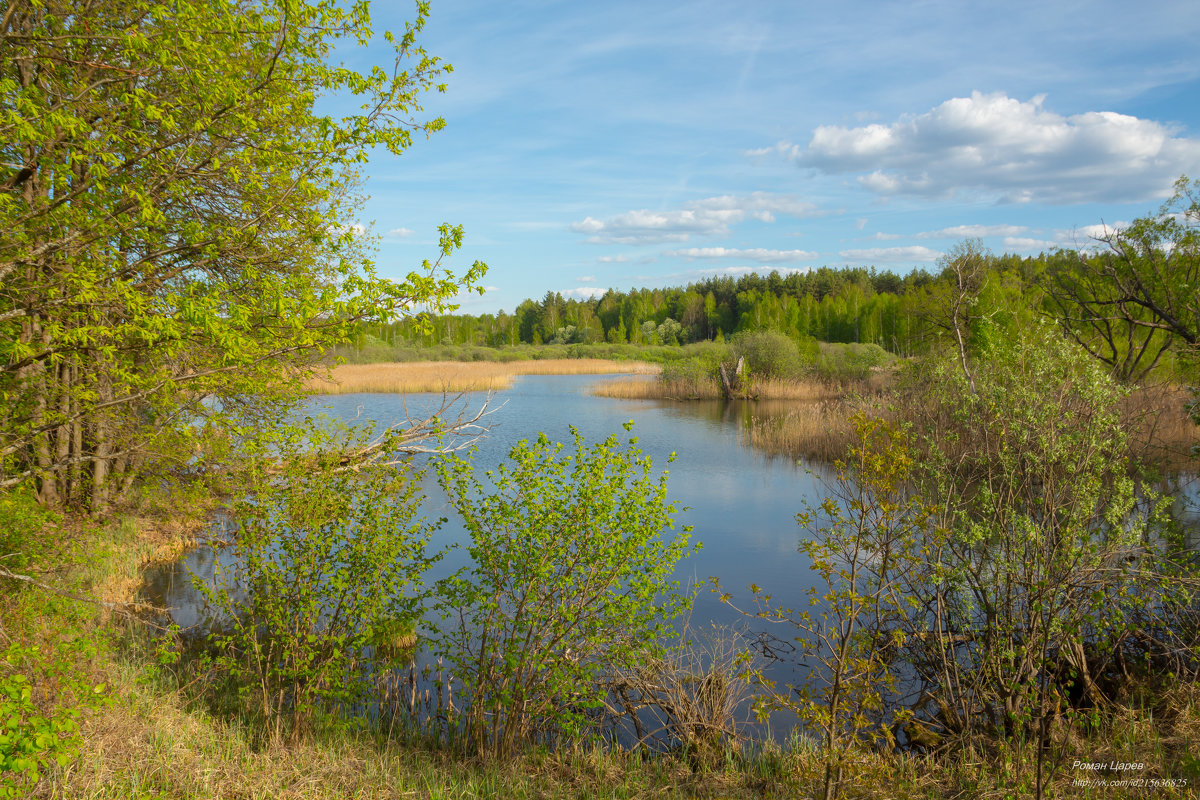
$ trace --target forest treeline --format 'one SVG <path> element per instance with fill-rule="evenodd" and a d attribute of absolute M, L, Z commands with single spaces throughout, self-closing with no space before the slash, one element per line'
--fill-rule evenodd
<path fill-rule="evenodd" d="M 983 328 L 1009 333 L 1037 317 L 1052 316 L 1112 367 L 1131 358 L 1134 362 L 1118 369 L 1126 379 L 1166 362 L 1173 364 L 1171 331 L 1137 331 L 1115 319 L 1108 330 L 1096 329 L 1067 313 L 1079 285 L 1107 268 L 1115 254 L 1104 240 L 1088 251 L 1061 250 L 1032 256 L 990 254 L 976 241 L 961 244 L 929 270 L 918 268 L 904 275 L 871 267 L 820 268 L 803 272 L 716 276 L 678 287 L 610 289 L 599 297 L 576 299 L 549 290 L 540 300 L 526 299 L 511 313 L 453 314 L 403 320 L 391 325 L 368 326 L 358 341 L 359 349 L 384 345 L 512 347 L 518 345 L 605 343 L 643 345 L 669 345 L 728 340 L 743 331 L 773 330 L 799 341 L 875 344 L 894 354 L 905 356 L 926 353 L 953 331 L 949 314 L 953 294 L 969 289 L 969 308 L 964 310 L 978 336 Z M 972 286 L 960 287 L 954 261 L 966 257 L 973 260 Z"/>

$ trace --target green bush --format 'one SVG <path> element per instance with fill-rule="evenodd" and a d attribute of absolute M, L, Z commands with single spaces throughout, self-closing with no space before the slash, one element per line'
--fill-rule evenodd
<path fill-rule="evenodd" d="M 804 374 L 810 363 L 803 358 L 797 342 L 783 333 L 770 330 L 741 331 L 732 337 L 730 345 L 731 356 L 735 359 L 745 357 L 745 366 L 753 378 L 797 378 Z"/>
<path fill-rule="evenodd" d="M 9 670 L 0 675 L 0 800 L 31 796 L 31 791 L 49 769 L 65 766 L 79 754 L 82 742 L 77 721 L 82 709 L 102 700 L 104 686 L 92 687 L 73 675 L 62 653 L 44 654 L 39 648 L 11 645 L 0 656 L 0 662 Z M 35 697 L 35 686 L 52 684 L 58 688 L 65 703 L 50 706 L 45 697 L 40 703 Z"/>
<path fill-rule="evenodd" d="M 54 519 L 53 515 L 37 503 L 32 491 L 26 488 L 0 492 L 0 565 L 10 570 L 18 570 L 36 561 L 42 547 L 37 540 L 38 534 L 46 524 Z"/>
<path fill-rule="evenodd" d="M 574 448 L 568 452 L 545 437 L 513 446 L 505 463 L 479 477 L 472 461 L 452 456 L 438 465 L 441 484 L 470 532 L 472 567 L 444 583 L 443 597 L 452 618 L 438 646 L 468 694 L 463 733 L 479 747 L 507 753 L 522 745 L 563 735 L 575 738 L 586 728 L 590 710 L 603 704 L 602 676 L 633 667 L 652 656 L 655 646 L 690 602 L 670 579 L 674 564 L 688 553 L 688 528 L 672 534 L 675 505 L 666 501 L 666 473 L 655 476 L 651 462 L 635 447 L 636 437 L 621 447 L 616 435 L 589 447 L 574 430 Z"/>
<path fill-rule="evenodd" d="M 390 666 L 389 660 L 373 658 L 376 644 L 397 642 L 396 632 L 420 616 L 429 592 L 423 588 L 423 574 L 439 557 L 426 553 L 433 528 L 415 517 L 419 499 L 416 476 L 390 466 L 369 464 L 345 469 L 344 454 L 361 451 L 371 432 L 325 433 L 306 419 L 303 434 L 295 428 L 267 436 L 250 451 L 244 478 L 245 494 L 234 506 L 238 529 L 233 545 L 234 567 L 219 568 L 213 585 L 195 581 L 213 613 L 210 662 L 217 675 L 228 677 L 237 688 L 244 707 L 262 716 L 274 737 L 289 727 L 296 733 L 317 716 L 350 708 L 368 698 L 375 673 Z"/>

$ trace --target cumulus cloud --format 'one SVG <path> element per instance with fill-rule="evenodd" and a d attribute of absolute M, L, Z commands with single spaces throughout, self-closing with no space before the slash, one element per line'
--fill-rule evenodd
<path fill-rule="evenodd" d="M 569 230 L 586 235 L 590 243 L 645 244 L 688 241 L 692 236 L 718 236 L 728 234 L 732 226 L 751 218 L 773 223 L 776 213 L 796 217 L 816 216 L 821 212 L 815 205 L 787 196 L 763 192 L 742 196 L 726 195 L 707 198 L 689 203 L 682 208 L 664 211 L 634 210 L 601 221 L 590 216 L 569 226 Z"/>
<path fill-rule="evenodd" d="M 405 238 L 414 234 L 414 230 L 404 227 L 399 227 L 388 230 L 386 234 L 387 238 Z"/>
<path fill-rule="evenodd" d="M 898 262 L 933 262 L 942 256 L 941 252 L 922 246 L 903 246 L 905 247 L 853 249 L 840 251 L 839 255 L 845 262 L 893 263 Z"/>
<path fill-rule="evenodd" d="M 607 289 L 596 286 L 585 286 L 564 290 L 560 292 L 564 297 L 576 297 L 582 299 L 589 299 L 602 296 L 606 293 Z"/>
<path fill-rule="evenodd" d="M 801 250 L 784 250 L 757 248 L 745 249 L 718 247 L 707 247 L 705 248 L 689 248 L 663 252 L 664 256 L 684 257 L 690 259 L 717 259 L 730 258 L 745 259 L 764 263 L 771 262 L 783 262 L 806 261 L 817 258 L 819 254 L 814 252 Z"/>
<path fill-rule="evenodd" d="M 1025 237 L 1015 237 L 1009 236 L 1004 238 L 1003 245 L 1006 251 L 1019 251 L 1024 252 L 1041 251 L 1053 249 L 1059 245 L 1054 241 L 1037 239 Z"/>
<path fill-rule="evenodd" d="M 956 239 L 993 237 L 1002 236 L 1011 237 L 1028 231 L 1027 227 L 1012 225 L 959 225 L 938 230 L 923 232 L 915 234 L 915 238 L 928 239 Z"/>
<path fill-rule="evenodd" d="M 1044 107 L 1044 95 L 1023 102 L 1001 93 L 974 93 L 969 97 L 953 98 L 922 114 L 904 117 L 892 123 L 847 127 L 829 125 L 817 127 L 806 147 L 785 142 L 748 153 L 752 155 L 779 154 L 802 166 L 830 174 L 858 174 L 859 184 L 881 195 L 904 194 L 949 197 L 961 192 L 980 194 L 1008 202 L 1042 202 L 1060 204 L 1091 202 L 1137 202 L 1168 195 L 1177 176 L 1200 170 L 1200 142 L 1156 121 L 1101 110 L 1064 117 Z"/>

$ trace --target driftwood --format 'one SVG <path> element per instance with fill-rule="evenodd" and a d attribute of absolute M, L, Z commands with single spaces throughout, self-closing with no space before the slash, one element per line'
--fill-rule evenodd
<path fill-rule="evenodd" d="M 738 358 L 732 381 L 724 363 L 719 363 L 719 373 L 724 395 L 727 400 L 736 399 L 745 399 L 749 397 L 748 392 L 741 386 L 744 373 L 744 356 Z"/>

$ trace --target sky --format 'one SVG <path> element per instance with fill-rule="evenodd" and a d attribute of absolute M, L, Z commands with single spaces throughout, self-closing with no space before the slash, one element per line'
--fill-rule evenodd
<path fill-rule="evenodd" d="M 463 313 L 511 311 L 520 301 L 554 291 L 573 297 L 597 296 L 609 287 L 678 286 L 713 275 L 861 265 L 906 274 L 915 268 L 935 269 L 938 258 L 964 238 L 977 237 L 995 253 L 1035 254 L 1062 246 L 1089 246 L 1098 232 L 1157 210 L 1181 174 L 1200 177 L 1200 4 L 1194 0 L 986 2 L 655 2 L 481 2 L 434 0 L 420 43 L 453 66 L 446 93 L 426 95 L 422 117 L 443 116 L 447 126 L 399 156 L 377 151 L 369 160 L 360 222 L 379 238 L 377 266 L 383 277 L 400 278 L 437 254 L 437 226 L 445 221 L 465 227 L 465 245 L 450 262 L 459 272 L 476 259 L 488 264 L 484 296 L 461 297 Z M 402 31 L 413 5 L 375 0 L 371 9 L 376 31 Z M 339 52 L 346 64 L 361 68 L 388 55 L 383 47 Z"/>

